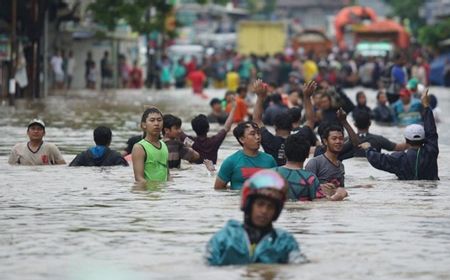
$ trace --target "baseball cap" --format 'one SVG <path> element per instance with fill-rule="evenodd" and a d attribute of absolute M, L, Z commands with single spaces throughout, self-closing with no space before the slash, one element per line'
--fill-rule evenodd
<path fill-rule="evenodd" d="M 29 122 L 28 127 L 28 129 L 31 125 L 36 124 L 40 125 L 41 126 L 45 129 L 45 123 L 41 120 L 36 118 L 34 119 L 33 119 Z"/>
<path fill-rule="evenodd" d="M 418 87 L 419 81 L 417 79 L 413 78 L 414 79 L 410 79 L 407 84 L 406 88 L 410 90 L 412 89 L 416 89 Z"/>
<path fill-rule="evenodd" d="M 402 96 L 410 96 L 411 94 L 411 93 L 408 89 L 404 88 L 400 90 L 399 95 Z"/>
<path fill-rule="evenodd" d="M 418 124 L 411 124 L 405 128 L 404 135 L 406 139 L 413 141 L 419 141 L 424 139 L 425 137 L 425 132 L 423 126 Z"/>

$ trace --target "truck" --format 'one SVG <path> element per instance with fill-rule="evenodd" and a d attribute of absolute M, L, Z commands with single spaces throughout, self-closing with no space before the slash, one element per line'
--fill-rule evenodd
<path fill-rule="evenodd" d="M 252 54 L 261 55 L 271 55 L 283 52 L 286 44 L 287 37 L 285 24 L 283 22 L 253 21 L 241 21 L 238 26 L 237 43 L 237 47 L 236 49 L 239 54 L 248 55 Z"/>

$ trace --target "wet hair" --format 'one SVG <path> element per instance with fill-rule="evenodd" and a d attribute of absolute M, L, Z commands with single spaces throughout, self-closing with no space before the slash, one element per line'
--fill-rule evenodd
<path fill-rule="evenodd" d="M 95 128 L 93 132 L 94 142 L 95 140 L 96 145 L 102 146 L 106 146 L 110 144 L 111 142 L 112 136 L 112 132 L 110 128 L 104 126 L 100 126 L 96 128 Z"/>
<path fill-rule="evenodd" d="M 368 129 L 371 124 L 370 118 L 370 114 L 368 112 L 364 111 L 359 111 L 358 113 L 353 115 L 355 126 L 359 129 Z"/>
<path fill-rule="evenodd" d="M 213 100 L 212 98 L 209 104 L 211 108 L 212 107 L 216 104 L 221 104 L 221 100 L 217 98 L 213 98 Z"/>
<path fill-rule="evenodd" d="M 157 114 L 161 115 L 162 118 L 163 116 L 163 115 L 159 109 L 155 107 L 149 107 L 151 108 L 147 108 L 144 112 L 141 119 L 141 123 L 145 123 L 147 119 L 150 114 Z"/>
<path fill-rule="evenodd" d="M 275 115 L 273 123 L 277 130 L 278 129 L 279 129 L 291 131 L 292 129 L 292 119 L 289 113 L 288 112 L 284 112 L 276 115 Z"/>
<path fill-rule="evenodd" d="M 243 145 L 240 140 L 240 138 L 244 136 L 246 128 L 250 128 L 251 127 L 258 131 L 260 130 L 259 126 L 254 122 L 252 121 L 247 121 L 243 122 L 240 122 L 233 130 L 233 134 L 241 146 L 243 146 Z"/>
<path fill-rule="evenodd" d="M 202 136 L 206 135 L 209 130 L 209 122 L 207 118 L 204 114 L 198 114 L 191 122 L 191 124 L 192 128 L 197 135 L 198 136 Z"/>
<path fill-rule="evenodd" d="M 298 134 L 289 135 L 285 142 L 285 155 L 288 161 L 299 162 L 304 162 L 309 155 L 310 148 L 310 144 L 309 141 L 302 136 Z"/>
<path fill-rule="evenodd" d="M 287 113 L 290 115 L 291 121 L 292 123 L 299 122 L 301 118 L 301 112 L 302 112 L 301 108 L 297 107 L 293 107 L 289 109 L 288 109 Z"/>
<path fill-rule="evenodd" d="M 327 139 L 332 131 L 337 131 L 342 133 L 343 135 L 344 133 L 342 126 L 341 126 L 336 123 L 328 123 L 327 125 L 323 127 L 321 133 L 319 131 L 320 137 L 321 135 L 322 143 L 324 139 Z"/>
<path fill-rule="evenodd" d="M 170 129 L 174 126 L 177 128 L 180 128 L 182 123 L 181 119 L 171 114 L 165 114 L 163 117 L 163 134 L 165 133 L 164 130 L 165 128 Z"/>

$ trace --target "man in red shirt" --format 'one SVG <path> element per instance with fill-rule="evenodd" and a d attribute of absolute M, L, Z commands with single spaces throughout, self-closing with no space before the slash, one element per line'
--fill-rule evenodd
<path fill-rule="evenodd" d="M 142 71 L 137 64 L 137 61 L 134 61 L 132 70 L 130 72 L 130 87 L 133 88 L 137 89 L 142 87 L 143 83 L 143 75 Z"/>
<path fill-rule="evenodd" d="M 201 97 L 206 98 L 208 97 L 203 93 L 204 84 L 206 80 L 206 76 L 203 71 L 202 69 L 196 69 L 188 75 L 188 80 L 190 80 L 193 92 L 195 94 L 201 95 Z"/>

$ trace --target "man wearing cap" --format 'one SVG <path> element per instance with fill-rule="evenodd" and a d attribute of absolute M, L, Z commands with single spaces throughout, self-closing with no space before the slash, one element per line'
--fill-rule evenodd
<path fill-rule="evenodd" d="M 413 124 L 406 127 L 404 134 L 406 141 L 411 147 L 403 152 L 395 152 L 389 155 L 378 152 L 373 148 L 367 142 L 360 145 L 361 148 L 365 149 L 367 158 L 371 165 L 375 168 L 396 174 L 400 180 L 439 180 L 438 173 L 437 158 L 439 153 L 438 142 L 438 136 L 433 113 L 429 105 L 428 89 L 422 98 L 422 104 L 424 108 L 424 126 Z"/>
<path fill-rule="evenodd" d="M 45 123 L 39 119 L 34 119 L 29 122 L 27 130 L 27 134 L 29 138 L 29 141 L 25 143 L 17 143 L 12 149 L 8 162 L 9 164 L 28 165 L 37 165 L 64 164 L 66 163 L 56 145 L 42 141 L 45 134 Z"/>
<path fill-rule="evenodd" d="M 404 88 L 400 90 L 400 100 L 396 101 L 392 106 L 394 113 L 394 118 L 397 124 L 403 126 L 421 123 L 422 119 L 421 114 L 422 110 L 422 106 L 419 100 L 412 97 L 412 93 L 408 89 Z"/>

